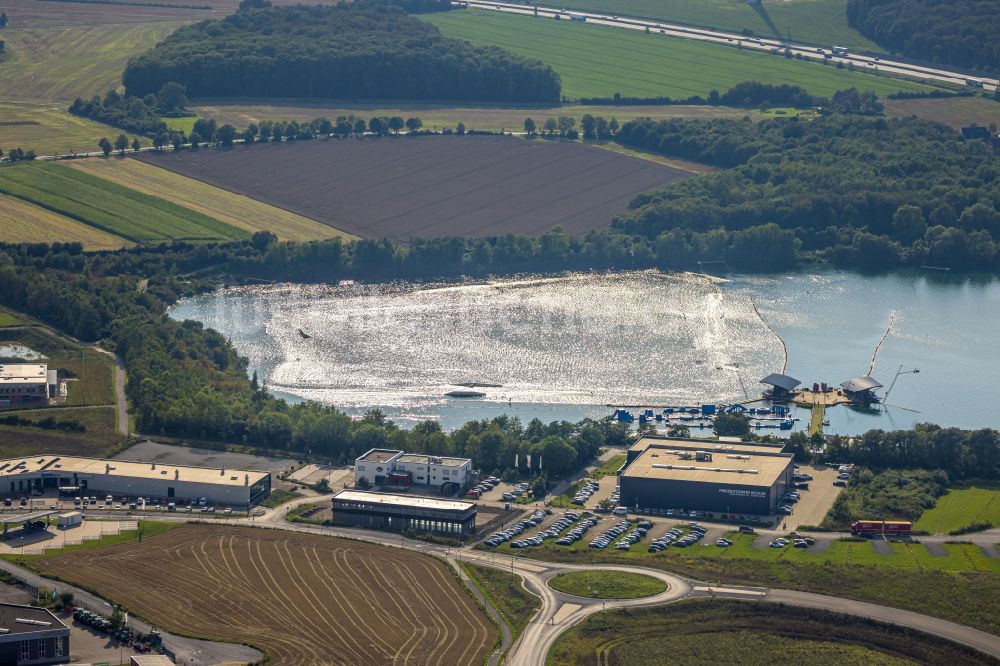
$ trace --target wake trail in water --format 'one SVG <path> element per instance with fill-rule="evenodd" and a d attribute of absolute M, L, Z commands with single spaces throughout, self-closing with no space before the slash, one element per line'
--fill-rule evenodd
<path fill-rule="evenodd" d="M 893 328 L 897 313 L 894 309 L 890 315 L 890 320 L 887 328 L 875 349 L 872 356 L 869 368 L 865 376 L 869 377 L 874 370 L 878 354 L 882 345 L 883 344 Z"/>
<path fill-rule="evenodd" d="M 787 346 L 784 340 L 764 317 L 759 310 L 755 302 L 752 294 L 749 294 L 750 302 L 755 313 L 767 329 L 778 339 L 781 344 L 783 352 L 783 363 L 781 371 L 781 375 L 785 373 L 788 365 L 788 351 Z"/>

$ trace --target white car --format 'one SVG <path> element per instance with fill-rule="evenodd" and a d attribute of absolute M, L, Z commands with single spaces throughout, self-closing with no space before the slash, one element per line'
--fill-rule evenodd
<path fill-rule="evenodd" d="M 614 508 L 612 512 L 615 515 L 626 515 L 627 513 L 627 508 L 623 506 L 619 506 L 615 508 Z"/>

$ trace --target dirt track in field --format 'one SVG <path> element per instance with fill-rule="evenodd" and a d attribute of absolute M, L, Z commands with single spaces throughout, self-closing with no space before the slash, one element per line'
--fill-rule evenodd
<path fill-rule="evenodd" d="M 538 234 L 558 225 L 573 235 L 608 226 L 636 194 L 689 175 L 682 171 L 653 162 L 572 142 L 528 141 L 513 137 L 457 136 L 397 137 L 318 141 L 163 154 L 147 153 L 136 158 L 265 202 L 362 237 L 401 240 L 455 236 L 477 237 L 507 234 Z"/>
<path fill-rule="evenodd" d="M 443 563 L 413 552 L 328 537 L 236 527 L 185 525 L 142 541 L 41 560 L 42 573 L 52 574 L 95 591 L 167 630 L 194 636 L 247 643 L 266 651 L 274 664 L 319 665 L 408 664 L 481 664 L 497 633 Z"/>

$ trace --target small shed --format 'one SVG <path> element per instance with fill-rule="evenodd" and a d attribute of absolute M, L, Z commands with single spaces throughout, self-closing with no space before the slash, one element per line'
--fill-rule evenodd
<path fill-rule="evenodd" d="M 74 527 L 82 524 L 83 518 L 83 514 L 77 510 L 72 512 L 62 513 L 57 516 L 57 521 L 58 527 L 63 528 Z"/>
<path fill-rule="evenodd" d="M 788 399 L 792 391 L 801 384 L 801 381 L 790 376 L 778 373 L 771 373 L 759 382 L 769 387 L 765 392 L 765 396 L 773 400 L 783 400 Z"/>
<path fill-rule="evenodd" d="M 868 376 L 861 376 L 844 381 L 840 385 L 851 402 L 855 404 L 868 404 L 879 401 L 874 392 L 875 389 L 883 387 L 884 385 Z"/>

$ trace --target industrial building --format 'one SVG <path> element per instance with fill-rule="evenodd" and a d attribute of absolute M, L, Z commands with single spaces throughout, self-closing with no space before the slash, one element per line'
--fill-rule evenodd
<path fill-rule="evenodd" d="M 0 408 L 21 406 L 35 404 L 46 404 L 49 398 L 55 398 L 58 394 L 58 384 L 57 371 L 53 370 L 49 371 L 46 363 L 0 363 Z"/>
<path fill-rule="evenodd" d="M 332 524 L 375 529 L 386 529 L 396 531 L 410 530 L 434 532 L 457 535 L 468 535 L 474 531 L 477 505 L 471 502 L 456 500 L 445 500 L 429 497 L 390 494 L 353 490 L 342 490 L 332 497 Z"/>
<path fill-rule="evenodd" d="M 183 466 L 65 456 L 41 455 L 31 457 L 0 460 L 0 495 L 23 495 L 34 490 L 44 491 L 51 490 L 66 495 L 78 496 L 111 494 L 117 496 L 160 498 L 197 499 L 204 497 L 208 502 L 238 506 L 257 503 L 269 495 L 271 488 L 271 472 Z"/>
<path fill-rule="evenodd" d="M 355 485 L 382 486 L 397 486 L 426 485 L 446 494 L 451 494 L 470 485 L 474 478 L 471 459 L 405 453 L 399 450 L 379 449 L 372 449 L 355 460 Z"/>
<path fill-rule="evenodd" d="M 62 664 L 70 662 L 70 629 L 53 614 L 46 609 L 30 606 L 0 603 L 0 664 L 15 666 Z"/>
<path fill-rule="evenodd" d="M 739 442 L 721 442 L 680 438 L 644 437 L 629 449 L 625 465 L 619 472 L 621 503 L 639 512 L 662 514 L 669 510 L 697 511 L 725 515 L 770 515 L 775 511 L 785 493 L 793 487 L 793 456 L 782 452 L 782 447 Z"/>

